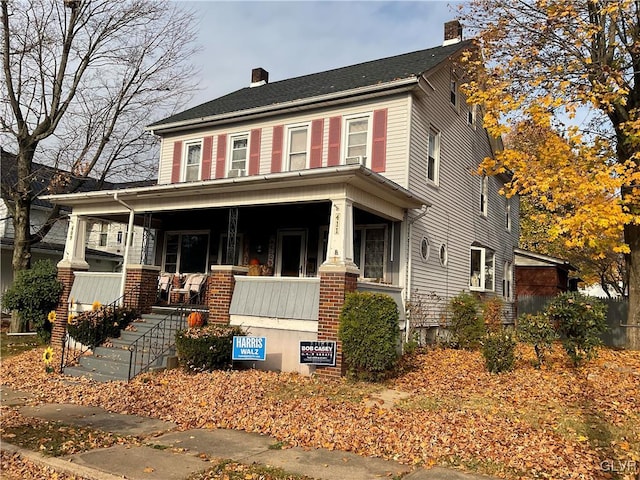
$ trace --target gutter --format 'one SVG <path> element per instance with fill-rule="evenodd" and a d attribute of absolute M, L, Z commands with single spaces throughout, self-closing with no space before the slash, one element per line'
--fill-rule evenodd
<path fill-rule="evenodd" d="M 119 295 L 120 301 L 120 306 L 123 306 L 126 283 L 127 268 L 126 267 L 129 254 L 130 246 L 132 242 L 134 218 L 135 214 L 134 209 L 126 203 L 118 198 L 118 192 L 115 191 L 112 198 L 130 211 L 126 238 L 125 241 L 125 247 L 122 266 L 122 276 Z"/>

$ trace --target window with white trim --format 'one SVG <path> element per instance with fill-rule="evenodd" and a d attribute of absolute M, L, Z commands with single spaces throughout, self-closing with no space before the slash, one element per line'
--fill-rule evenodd
<path fill-rule="evenodd" d="M 475 105 L 469 105 L 468 116 L 468 124 L 474 128 L 475 130 L 476 122 L 476 114 L 477 106 Z"/>
<path fill-rule="evenodd" d="M 386 227 L 383 225 L 371 225 L 367 226 L 357 226 L 354 230 L 354 262 L 359 266 L 361 278 L 372 279 L 380 280 L 385 278 Z"/>
<path fill-rule="evenodd" d="M 290 171 L 306 169 L 308 167 L 307 163 L 309 147 L 309 129 L 308 125 L 301 125 L 288 128 L 288 148 L 286 169 Z"/>
<path fill-rule="evenodd" d="M 197 181 L 201 179 L 200 175 L 202 159 L 202 140 L 190 142 L 185 142 L 185 159 L 186 159 L 184 167 L 184 181 Z"/>
<path fill-rule="evenodd" d="M 370 140 L 371 131 L 370 130 L 370 114 L 345 119 L 345 164 L 355 164 L 359 163 L 365 166 L 371 141 Z"/>
<path fill-rule="evenodd" d="M 101 222 L 100 224 L 99 245 L 99 246 L 104 247 L 108 246 L 107 245 L 108 237 L 109 224 L 105 222 Z"/>
<path fill-rule="evenodd" d="M 495 254 L 492 250 L 482 247 L 471 247 L 470 254 L 470 277 L 469 286 L 471 290 L 476 290 L 493 291 L 495 288 L 494 280 L 495 276 Z"/>
<path fill-rule="evenodd" d="M 511 232 L 512 225 L 511 214 L 511 202 L 509 198 L 505 198 L 505 228 L 507 232 Z"/>
<path fill-rule="evenodd" d="M 165 244 L 163 260 L 163 271 L 170 273 L 207 273 L 209 246 L 209 233 L 202 231 L 182 231 L 180 232 L 168 232 L 165 238 Z"/>
<path fill-rule="evenodd" d="M 488 184 L 489 186 L 488 176 L 483 175 L 481 179 L 480 198 L 480 213 L 486 217 L 488 213 Z"/>
<path fill-rule="evenodd" d="M 246 175 L 248 155 L 248 142 L 249 134 L 230 135 L 229 172 L 228 176 L 232 177 L 242 176 Z"/>
<path fill-rule="evenodd" d="M 440 133 L 434 129 L 432 127 L 429 131 L 428 146 L 427 178 L 427 181 L 438 185 L 439 169 L 440 143 Z"/>
<path fill-rule="evenodd" d="M 511 262 L 507 261 L 504 263 L 503 278 L 502 282 L 503 284 L 503 296 L 505 300 L 513 300 L 513 267 Z"/>
<path fill-rule="evenodd" d="M 454 72 L 452 70 L 451 74 L 450 83 L 450 100 L 451 104 L 455 107 L 457 107 L 458 103 L 457 104 L 458 94 L 458 84 L 457 79 Z"/>
<path fill-rule="evenodd" d="M 426 262 L 429 258 L 430 254 L 430 242 L 428 238 L 429 237 L 424 236 L 421 241 L 420 248 L 420 253 L 422 260 Z"/>
<path fill-rule="evenodd" d="M 446 266 L 448 262 L 448 252 L 446 244 L 445 245 L 444 243 L 440 245 L 439 252 L 439 259 L 441 266 Z"/>

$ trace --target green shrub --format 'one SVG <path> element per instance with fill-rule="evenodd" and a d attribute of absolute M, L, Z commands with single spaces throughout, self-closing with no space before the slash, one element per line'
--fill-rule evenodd
<path fill-rule="evenodd" d="M 606 305 L 598 299 L 585 296 L 576 292 L 566 292 L 554 298 L 547 306 L 545 312 L 556 327 L 561 338 L 562 343 L 574 366 L 578 366 L 585 360 L 593 358 L 596 354 L 595 348 L 603 343 L 599 336 L 606 331 Z"/>
<path fill-rule="evenodd" d="M 466 292 L 463 292 L 450 300 L 449 305 L 451 316 L 451 322 L 450 329 L 452 336 L 452 344 L 460 348 L 467 349 L 478 349 L 486 332 L 486 328 L 482 318 L 478 313 L 480 308 L 479 301 L 472 295 Z"/>
<path fill-rule="evenodd" d="M 232 364 L 233 337 L 247 335 L 241 328 L 236 326 L 209 324 L 203 327 L 192 328 L 179 331 L 176 335 L 176 346 L 180 364 L 190 370 L 197 371 L 206 371 L 229 368 Z"/>
<path fill-rule="evenodd" d="M 39 337 L 45 342 L 49 343 L 53 324 L 47 319 L 48 313 L 56 308 L 63 286 L 57 279 L 57 269 L 49 260 L 37 260 L 31 269 L 19 271 L 13 283 L 5 292 L 2 298 L 3 308 L 17 311 L 20 321 L 19 332 L 27 331 L 30 324 L 34 327 Z"/>
<path fill-rule="evenodd" d="M 521 341 L 529 344 L 533 346 L 537 357 L 537 368 L 544 363 L 546 354 L 551 348 L 553 343 L 558 337 L 557 333 L 554 328 L 547 315 L 542 313 L 537 315 L 529 314 L 523 314 L 518 319 L 517 329 L 518 337 Z"/>
<path fill-rule="evenodd" d="M 101 345 L 108 338 L 119 338 L 122 330 L 138 317 L 138 313 L 134 309 L 124 308 L 115 309 L 108 307 L 104 307 L 91 311 L 83 312 L 69 320 L 67 327 L 68 335 L 78 342 L 91 348 Z"/>
<path fill-rule="evenodd" d="M 397 305 L 389 295 L 376 293 L 362 292 L 353 292 L 347 294 L 340 318 L 338 337 L 342 342 L 342 349 L 348 375 L 357 379 L 372 381 L 383 379 L 395 366 L 399 357 L 400 331 L 398 326 L 399 316 Z"/>
<path fill-rule="evenodd" d="M 485 361 L 486 368 L 492 373 L 499 373 L 513 370 L 515 363 L 515 355 L 516 341 L 514 337 L 508 330 L 504 328 L 498 331 L 489 332 L 484 339 L 482 345 L 482 351 Z"/>

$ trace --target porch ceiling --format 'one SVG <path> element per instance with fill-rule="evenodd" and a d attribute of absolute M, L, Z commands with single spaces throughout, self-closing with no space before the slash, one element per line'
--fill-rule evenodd
<path fill-rule="evenodd" d="M 404 209 L 416 209 L 429 204 L 425 199 L 420 198 L 387 178 L 359 165 L 346 165 L 298 171 L 174 184 L 159 185 L 118 190 L 110 190 L 60 195 L 50 195 L 39 197 L 51 202 L 72 208 L 74 214 L 91 216 L 127 214 L 130 206 L 136 213 L 232 207 L 237 206 L 279 204 L 325 201 L 337 198 L 350 198 L 356 206 L 398 220 L 403 219 Z"/>

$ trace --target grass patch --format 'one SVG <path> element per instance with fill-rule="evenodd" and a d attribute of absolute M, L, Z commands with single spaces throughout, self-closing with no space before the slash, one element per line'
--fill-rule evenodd
<path fill-rule="evenodd" d="M 247 465 L 229 460 L 224 460 L 217 465 L 202 472 L 195 473 L 188 477 L 187 480 L 245 480 L 249 479 L 272 480 L 313 480 L 311 477 L 289 473 L 282 469 L 278 468 L 255 464 Z"/>
<path fill-rule="evenodd" d="M 16 355 L 25 351 L 40 347 L 44 344 L 37 335 L 9 335 L 3 331 L 0 335 L 0 358 L 5 358 Z"/>

